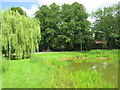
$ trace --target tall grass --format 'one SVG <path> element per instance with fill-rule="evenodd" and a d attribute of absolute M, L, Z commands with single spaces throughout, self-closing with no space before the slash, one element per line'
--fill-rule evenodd
<path fill-rule="evenodd" d="M 95 58 L 95 56 L 98 57 L 105 57 L 113 59 L 116 59 L 114 60 L 118 59 L 118 50 L 115 49 L 111 50 L 103 50 L 97 49 L 99 50 L 91 50 L 91 51 L 86 53 L 87 55 L 91 55 L 92 57 L 92 54 Z"/>
<path fill-rule="evenodd" d="M 118 57 L 118 49 L 108 50 L 104 50 L 98 49 L 96 50 L 92 50 L 88 52 L 83 52 L 79 53 L 81 52 L 76 52 L 75 58 L 76 57 L 88 57 L 86 58 L 93 60 L 91 59 L 102 58 L 106 58 L 110 60 L 113 60 L 115 62 L 120 62 L 120 59 Z"/>
<path fill-rule="evenodd" d="M 65 58 L 80 57 L 84 56 L 89 57 L 94 57 L 94 58 L 99 55 L 101 56 L 99 57 L 106 55 L 108 58 L 110 54 L 111 55 L 110 58 L 115 58 L 115 59 L 117 58 L 113 56 L 115 55 L 116 57 L 117 51 L 115 50 L 108 51 L 106 50 L 92 50 L 92 51 L 84 53 L 76 52 L 70 52 L 52 53 L 41 54 L 31 55 L 33 56 L 29 59 L 22 60 L 16 61 L 18 60 L 6 61 L 5 59 L 5 63 L 3 60 L 3 70 L 6 71 L 2 74 L 3 76 L 3 88 L 54 88 L 52 87 L 57 88 L 104 88 L 115 87 L 111 85 L 102 80 L 101 76 L 102 76 L 101 74 L 95 71 L 88 70 L 84 71 L 80 71 L 72 72 L 68 70 L 70 62 L 66 60 L 58 60 L 61 58 Z M 111 54 L 114 53 L 113 55 Z"/>
<path fill-rule="evenodd" d="M 73 87 L 78 88 L 113 88 L 115 87 L 107 83 L 102 79 L 102 75 L 99 73 L 93 70 L 87 69 L 89 70 L 83 71 L 81 70 L 71 74 L 71 79 L 73 83 Z"/>

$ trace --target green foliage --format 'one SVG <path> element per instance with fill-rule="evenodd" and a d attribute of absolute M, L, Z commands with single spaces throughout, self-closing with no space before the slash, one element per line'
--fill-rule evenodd
<path fill-rule="evenodd" d="M 25 15 L 26 17 L 26 12 L 21 9 L 23 8 L 17 7 L 12 7 L 11 10 L 15 12 L 17 12 L 21 15 Z"/>
<path fill-rule="evenodd" d="M 40 33 L 39 21 L 35 20 L 37 19 L 32 19 L 26 16 L 22 15 L 21 15 L 17 12 L 12 12 L 11 10 L 7 10 L 2 13 L 2 52 L 4 55 L 4 56 L 9 58 L 10 59 L 20 59 L 28 57 L 39 48 L 39 42 L 41 38 Z M 14 57 L 16 58 L 13 58 Z"/>
<path fill-rule="evenodd" d="M 41 28 L 42 38 L 41 42 L 40 47 L 43 47 L 39 50 L 46 50 L 48 47 L 53 50 L 80 50 L 80 46 L 81 42 L 83 45 L 83 49 L 90 49 L 92 48 L 93 40 L 91 31 L 89 30 L 90 28 L 90 23 L 87 19 L 88 15 L 83 5 L 76 2 L 72 3 L 74 4 L 68 5 L 70 4 L 65 4 L 61 6 L 59 6 L 54 3 L 48 6 L 46 5 L 41 6 L 37 12 L 36 11 L 35 17 L 41 22 L 40 24 Z"/>
<path fill-rule="evenodd" d="M 95 40 L 102 41 L 107 41 L 107 47 L 111 49 L 115 48 L 119 48 L 120 46 L 120 42 L 119 38 L 120 39 L 119 35 L 120 27 L 119 29 L 118 15 L 119 17 L 118 9 L 118 5 L 113 5 L 113 6 L 102 8 L 104 9 L 98 9 L 95 13 L 94 11 L 92 15 L 96 20 L 93 24 L 93 28 L 95 35 Z"/>

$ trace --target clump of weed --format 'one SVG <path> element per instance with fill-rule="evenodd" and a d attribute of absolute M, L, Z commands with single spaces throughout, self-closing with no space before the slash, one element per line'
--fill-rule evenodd
<path fill-rule="evenodd" d="M 73 87 L 76 88 L 110 88 L 108 87 L 113 88 L 113 86 L 107 83 L 103 80 L 102 79 L 102 75 L 99 73 L 95 71 L 89 69 L 85 71 L 80 71 L 73 73 L 71 73 L 71 77 L 70 77 L 73 83 Z"/>
<path fill-rule="evenodd" d="M 69 62 L 68 61 L 56 60 L 51 60 L 51 64 L 59 68 L 64 67 L 69 65 Z"/>
<path fill-rule="evenodd" d="M 83 56 L 82 53 L 76 52 L 74 58 L 78 58 Z"/>
<path fill-rule="evenodd" d="M 32 55 L 30 59 L 29 58 L 30 62 L 31 63 L 35 63 L 42 62 L 43 58 L 39 55 Z"/>

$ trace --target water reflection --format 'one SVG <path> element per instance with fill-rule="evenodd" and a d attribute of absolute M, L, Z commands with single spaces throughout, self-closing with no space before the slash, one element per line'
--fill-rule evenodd
<path fill-rule="evenodd" d="M 82 70 L 91 69 L 101 73 L 104 80 L 108 82 L 109 82 L 117 87 L 118 87 L 118 64 L 116 63 L 100 62 L 76 62 L 78 63 L 74 62 L 74 59 L 73 61 L 69 61 L 71 62 L 70 67 L 69 69 L 73 72 L 77 71 L 78 70 Z"/>
<path fill-rule="evenodd" d="M 91 67 L 93 69 L 97 69 L 101 70 L 106 69 L 106 68 L 108 64 L 107 62 L 102 62 L 104 63 L 100 63 L 96 65 L 96 64 Z"/>

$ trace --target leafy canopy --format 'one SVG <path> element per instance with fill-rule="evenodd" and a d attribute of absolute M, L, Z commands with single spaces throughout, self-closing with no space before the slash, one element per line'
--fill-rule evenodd
<path fill-rule="evenodd" d="M 2 52 L 5 56 L 6 57 L 10 58 L 8 59 L 13 59 L 13 56 L 15 57 L 14 59 L 18 59 L 25 58 L 31 55 L 31 53 L 36 52 L 34 51 L 38 50 L 39 46 L 39 42 L 41 38 L 39 22 L 38 20 L 29 18 L 29 17 L 22 15 L 21 16 L 18 12 L 14 12 L 10 10 L 7 10 L 2 13 Z"/>

